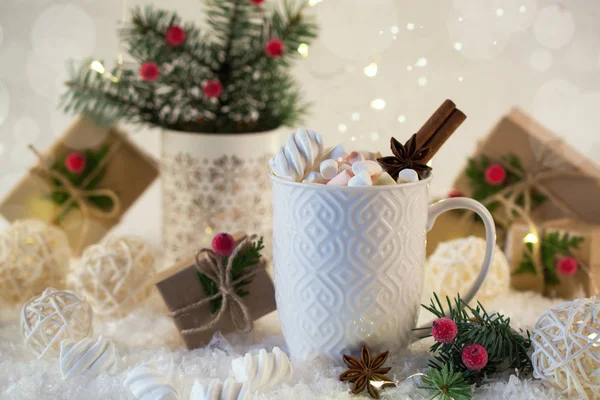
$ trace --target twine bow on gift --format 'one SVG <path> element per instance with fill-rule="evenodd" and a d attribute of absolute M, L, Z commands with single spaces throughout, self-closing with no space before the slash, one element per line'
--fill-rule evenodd
<path fill-rule="evenodd" d="M 85 178 L 79 186 L 74 185 L 67 176 L 56 169 L 52 168 L 51 164 L 31 145 L 27 147 L 37 156 L 40 162 L 36 168 L 49 177 L 54 192 L 60 192 L 68 194 L 69 198 L 62 204 L 52 219 L 53 224 L 58 222 L 61 216 L 73 205 L 77 206 L 81 212 L 83 219 L 83 225 L 80 233 L 78 236 L 80 243 L 84 240 L 88 229 L 88 218 L 93 217 L 104 219 L 110 219 L 118 216 L 121 210 L 119 198 L 113 190 L 109 189 L 88 189 L 86 188 L 101 172 L 118 150 L 120 143 L 115 141 L 110 147 L 106 155 Z M 92 206 L 87 199 L 98 196 L 105 197 L 111 199 L 111 207 L 107 209 Z"/>
<path fill-rule="evenodd" d="M 235 329 L 244 333 L 252 332 L 253 324 L 249 310 L 236 291 L 235 287 L 243 281 L 251 278 L 256 274 L 258 264 L 249 267 L 247 272 L 232 281 L 232 274 L 233 262 L 236 257 L 245 247 L 256 239 L 257 235 L 252 235 L 245 238 L 238 243 L 230 256 L 222 257 L 215 254 L 213 250 L 204 248 L 195 253 L 195 268 L 214 282 L 218 288 L 218 293 L 171 312 L 171 316 L 175 318 L 203 306 L 216 299 L 221 299 L 221 306 L 208 322 L 198 327 L 181 330 L 181 334 L 189 335 L 211 330 L 221 319 L 225 314 L 229 314 Z M 204 260 L 200 259 L 203 254 L 207 255 Z M 226 265 L 222 265 L 225 258 L 227 260 Z"/>

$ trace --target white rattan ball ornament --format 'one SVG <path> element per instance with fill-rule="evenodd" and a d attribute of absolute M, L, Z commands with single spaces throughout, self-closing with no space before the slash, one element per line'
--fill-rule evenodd
<path fill-rule="evenodd" d="M 449 297 L 454 298 L 458 294 L 465 295 L 480 272 L 486 249 L 486 241 L 480 238 L 471 236 L 472 237 L 463 238 L 440 243 L 434 252 L 427 260 L 425 270 L 425 289 L 424 293 L 427 299 L 434 291 L 441 298 Z M 496 246 L 493 259 L 487 276 L 475 299 L 481 301 L 489 301 L 502 294 L 508 292 L 510 284 L 510 267 L 503 252 Z"/>
<path fill-rule="evenodd" d="M 77 341 L 92 335 L 92 311 L 90 305 L 75 293 L 70 291 L 64 291 L 47 288 L 42 294 L 27 301 L 22 307 L 21 314 L 20 329 L 26 345 L 40 358 L 46 355 L 59 355 L 61 341 L 68 338 Z"/>
<path fill-rule="evenodd" d="M 539 318 L 531 335 L 532 346 L 534 350 L 532 356 L 532 361 L 534 369 L 534 377 L 540 379 L 547 385 L 561 391 L 561 394 L 570 398 L 575 396 L 590 399 L 600 398 L 600 300 L 592 297 L 562 303 L 548 310 Z"/>
<path fill-rule="evenodd" d="M 19 303 L 41 292 L 48 286 L 62 287 L 66 273 L 68 269 L 71 252 L 66 234 L 59 228 L 38 220 L 17 220 L 0 232 L 0 302 Z"/>
<path fill-rule="evenodd" d="M 157 254 L 153 247 L 142 240 L 132 237 L 110 237 L 100 243 L 86 248 L 72 276 L 76 290 L 83 295 L 91 305 L 95 313 L 99 315 L 123 315 L 132 309 L 135 305 L 144 300 L 150 295 L 152 288 L 152 278 L 155 272 Z"/>

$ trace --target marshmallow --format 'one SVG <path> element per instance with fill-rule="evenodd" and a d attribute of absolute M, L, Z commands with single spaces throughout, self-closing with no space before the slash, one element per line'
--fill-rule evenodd
<path fill-rule="evenodd" d="M 338 145 L 325 151 L 322 156 L 321 160 L 327 159 L 331 159 L 340 160 L 348 156 L 348 154 L 345 150 L 342 144 L 338 144 Z"/>
<path fill-rule="evenodd" d="M 333 159 L 326 159 L 320 163 L 320 172 L 323 178 L 327 179 L 331 179 L 335 177 L 338 173 L 338 163 Z"/>
<path fill-rule="evenodd" d="M 346 162 L 347 160 L 348 164 L 352 165 L 356 162 L 363 161 L 365 160 L 365 158 L 362 153 L 361 153 L 357 151 L 352 151 L 346 158 Z"/>
<path fill-rule="evenodd" d="M 349 171 L 345 170 L 338 174 L 327 183 L 327 185 L 334 186 L 346 186 L 351 178 L 353 177 Z"/>
<path fill-rule="evenodd" d="M 346 170 L 352 173 L 353 176 L 354 174 L 352 171 L 352 166 L 348 164 L 342 163 L 340 163 L 338 167 L 338 173 L 343 171 Z"/>
<path fill-rule="evenodd" d="M 348 181 L 348 186 L 360 187 L 363 186 L 372 186 L 373 184 L 371 176 L 368 172 L 362 172 L 358 174 L 357 174 Z"/>
<path fill-rule="evenodd" d="M 379 152 L 375 152 L 363 151 L 361 152 L 367 161 L 368 160 L 376 161 L 377 159 L 382 157 L 382 154 Z"/>
<path fill-rule="evenodd" d="M 399 172 L 399 177 L 398 175 L 397 183 L 403 183 L 416 182 L 420 180 L 416 171 L 412 169 L 404 169 Z"/>
<path fill-rule="evenodd" d="M 327 182 L 327 181 L 320 173 L 315 171 L 310 171 L 312 172 L 309 172 L 305 179 L 304 178 L 303 182 L 315 183 L 322 184 Z"/>
<path fill-rule="evenodd" d="M 380 164 L 375 161 L 366 160 L 362 161 L 355 162 L 352 166 L 352 170 L 355 175 L 357 175 L 363 172 L 367 172 L 368 174 L 372 176 L 380 174 L 383 170 Z"/>
<path fill-rule="evenodd" d="M 386 185 L 396 185 L 396 181 L 386 172 L 382 172 L 373 182 L 374 187 L 375 186 Z"/>

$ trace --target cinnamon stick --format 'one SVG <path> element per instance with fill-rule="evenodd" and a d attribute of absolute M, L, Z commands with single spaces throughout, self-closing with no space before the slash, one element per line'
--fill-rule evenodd
<path fill-rule="evenodd" d="M 427 163 L 438 151 L 448 139 L 465 120 L 466 119 L 466 115 L 458 109 L 454 109 L 438 129 L 430 136 L 428 141 L 423 144 L 424 148 L 429 146 L 430 150 L 427 155 L 422 161 L 423 163 Z"/>
<path fill-rule="evenodd" d="M 451 114 L 456 108 L 456 104 L 447 98 L 418 131 L 416 135 L 416 143 L 418 148 L 422 148 L 427 147 L 426 143 L 430 141 L 433 135 L 438 131 L 445 121 L 449 118 Z"/>

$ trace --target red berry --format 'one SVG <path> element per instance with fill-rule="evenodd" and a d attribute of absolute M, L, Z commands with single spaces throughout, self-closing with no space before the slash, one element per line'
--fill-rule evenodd
<path fill-rule="evenodd" d="M 147 62 L 143 64 L 142 64 L 139 70 L 139 73 L 142 79 L 149 82 L 155 81 L 159 77 L 160 73 L 159 68 L 156 63 L 152 62 Z"/>
<path fill-rule="evenodd" d="M 480 370 L 484 368 L 487 364 L 488 360 L 488 354 L 485 348 L 478 344 L 466 345 L 462 352 L 462 361 L 466 368 L 470 370 Z"/>
<path fill-rule="evenodd" d="M 250 0 L 253 4 L 258 5 L 262 4 L 265 0 Z"/>
<path fill-rule="evenodd" d="M 463 197 L 463 194 L 459 191 L 456 189 L 452 189 L 448 192 L 448 196 L 446 197 L 450 198 Z"/>
<path fill-rule="evenodd" d="M 277 58 L 281 57 L 285 49 L 285 47 L 282 41 L 278 39 L 271 39 L 266 43 L 265 47 L 265 51 L 268 56 L 272 58 Z"/>
<path fill-rule="evenodd" d="M 82 153 L 78 152 L 69 153 L 65 159 L 65 166 L 67 170 L 73 173 L 80 173 L 84 170 L 86 165 L 86 161 L 85 157 Z"/>
<path fill-rule="evenodd" d="M 203 90 L 204 94 L 204 95 L 210 98 L 218 98 L 222 94 L 223 88 L 221 84 L 218 80 L 211 80 L 206 83 Z"/>
<path fill-rule="evenodd" d="M 578 264 L 576 260 L 572 257 L 563 257 L 556 263 L 556 268 L 559 273 L 564 276 L 573 276 L 577 272 L 578 268 Z"/>
<path fill-rule="evenodd" d="M 442 317 L 434 321 L 432 325 L 432 334 L 434 338 L 437 342 L 444 343 L 451 343 L 455 338 L 457 336 L 458 330 L 456 323 L 451 319 L 446 317 Z"/>
<path fill-rule="evenodd" d="M 213 251 L 217 254 L 221 256 L 229 256 L 233 252 L 235 245 L 235 241 L 232 235 L 225 233 L 219 233 L 213 238 L 211 243 Z"/>
<path fill-rule="evenodd" d="M 488 183 L 495 186 L 501 185 L 504 181 L 506 177 L 506 171 L 502 165 L 498 164 L 492 164 L 485 170 L 485 178 Z"/>
<path fill-rule="evenodd" d="M 184 42 L 186 37 L 186 33 L 182 27 L 177 25 L 171 25 L 166 31 L 165 38 L 167 43 L 172 46 L 178 46 Z"/>

